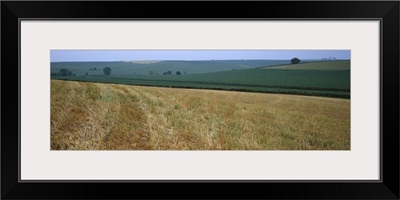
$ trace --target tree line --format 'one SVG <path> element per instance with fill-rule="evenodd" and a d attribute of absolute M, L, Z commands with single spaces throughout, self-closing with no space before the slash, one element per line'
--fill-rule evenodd
<path fill-rule="evenodd" d="M 60 72 L 52 72 L 51 75 L 54 76 L 76 76 L 76 74 L 71 72 L 71 71 L 65 68 L 63 68 L 58 71 Z M 103 74 L 106 75 L 110 75 L 111 73 L 111 69 L 110 67 L 107 67 L 103 68 Z M 96 70 L 98 69 L 95 68 L 90 68 L 91 71 Z M 88 74 L 89 76 L 88 72 L 85 72 L 86 77 Z"/>
<path fill-rule="evenodd" d="M 164 75 L 172 75 L 173 74 L 171 70 L 168 70 L 168 71 L 161 73 Z M 149 70 L 149 75 L 159 75 L 159 73 L 158 72 L 154 72 L 152 69 L 150 72 Z M 178 71 L 176 71 L 175 74 L 178 75 L 182 75 L 182 73 L 182 72 Z M 183 72 L 183 74 L 186 74 L 186 70 L 185 72 Z"/>

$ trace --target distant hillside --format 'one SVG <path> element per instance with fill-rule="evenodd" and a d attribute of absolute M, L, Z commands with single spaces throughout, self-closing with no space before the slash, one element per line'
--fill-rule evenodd
<path fill-rule="evenodd" d="M 269 66 L 289 64 L 290 60 L 214 60 L 209 60 L 207 61 L 159 61 L 147 62 L 143 61 L 135 62 L 131 61 L 127 62 L 56 62 L 51 63 L 51 72 L 56 73 L 60 71 L 60 69 L 65 68 L 67 69 L 77 76 L 81 76 L 87 73 L 90 75 L 99 75 L 103 74 L 102 69 L 109 66 L 112 70 L 112 75 L 149 75 L 151 70 L 156 75 L 161 75 L 165 72 L 170 71 L 174 73 L 179 70 L 182 74 L 186 72 L 188 74 L 206 73 L 242 69 L 247 69 L 265 66 Z"/>
<path fill-rule="evenodd" d="M 319 62 L 303 63 L 295 64 L 283 65 L 275 66 L 271 67 L 267 66 L 261 69 L 270 69 L 289 70 L 350 70 L 350 62 L 349 60 L 345 60 L 343 61 L 323 61 Z"/>

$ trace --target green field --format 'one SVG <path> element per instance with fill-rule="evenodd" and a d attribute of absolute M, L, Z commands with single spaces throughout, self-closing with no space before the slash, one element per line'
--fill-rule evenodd
<path fill-rule="evenodd" d="M 350 98 L 350 61 L 333 61 L 331 62 L 324 62 L 308 63 L 293 65 L 285 65 L 268 68 L 274 68 L 274 70 L 266 70 L 266 68 L 257 68 L 234 70 L 230 70 L 208 73 L 204 73 L 177 75 L 133 75 L 130 73 L 124 73 L 128 75 L 115 74 L 116 69 L 112 68 L 112 73 L 110 76 L 100 75 L 78 76 L 52 76 L 51 79 L 81 81 L 88 82 L 111 83 L 131 85 L 154 86 L 186 88 L 209 89 L 258 92 L 278 93 L 287 94 L 294 94 L 346 98 Z M 291 68 L 286 66 L 293 66 Z M 103 71 L 98 69 L 97 71 Z"/>
<path fill-rule="evenodd" d="M 350 63 L 349 59 L 344 61 L 326 61 L 310 63 L 303 63 L 295 64 L 283 65 L 268 67 L 263 67 L 263 69 L 285 70 L 350 70 Z"/>

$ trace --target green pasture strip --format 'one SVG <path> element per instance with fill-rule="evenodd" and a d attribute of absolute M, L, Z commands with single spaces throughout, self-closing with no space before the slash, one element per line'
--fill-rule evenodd
<path fill-rule="evenodd" d="M 314 70 L 274 70 L 252 69 L 247 69 L 243 70 L 236 70 L 203 74 L 181 75 L 137 76 L 64 76 L 51 77 L 55 79 L 70 80 L 90 82 L 109 83 L 132 85 L 155 86 L 184 88 L 213 89 L 258 92 L 278 93 L 333 97 L 344 98 L 350 98 L 350 72 L 337 70 L 328 71 Z"/>

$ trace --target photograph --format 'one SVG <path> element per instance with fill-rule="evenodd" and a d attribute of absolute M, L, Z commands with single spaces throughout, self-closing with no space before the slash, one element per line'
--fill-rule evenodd
<path fill-rule="evenodd" d="M 143 1 L 25 1 L 3 0 L 1 4 L 1 71 L 4 84 L 2 88 L 1 176 L 0 199 L 205 199 L 399 199 L 399 127 L 399 19 L 400 3 L 396 1 Z"/>
<path fill-rule="evenodd" d="M 50 150 L 351 150 L 350 111 L 350 86 L 351 50 L 346 49 L 298 50 L 223 49 L 199 50 L 194 49 L 170 50 L 155 50 L 73 49 L 50 49 L 50 56 L 50 140 Z"/>

